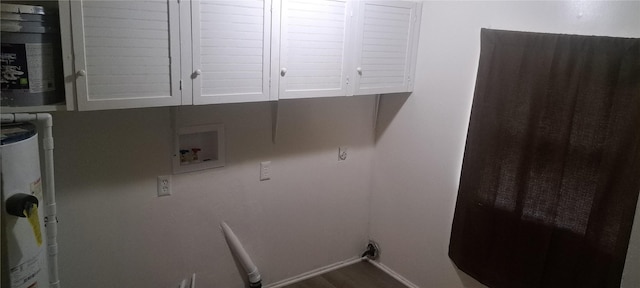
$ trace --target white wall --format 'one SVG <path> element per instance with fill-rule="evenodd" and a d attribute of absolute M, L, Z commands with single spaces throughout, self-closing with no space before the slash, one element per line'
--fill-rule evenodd
<path fill-rule="evenodd" d="M 616 3 L 580 2 L 425 2 L 415 92 L 409 97 L 398 95 L 383 97 L 375 149 L 372 127 L 373 97 L 280 101 L 277 145 L 271 143 L 270 103 L 246 104 L 180 108 L 176 117 L 185 124 L 225 123 L 227 136 L 227 167 L 173 176 L 173 196 L 156 198 L 156 176 L 170 174 L 172 138 L 170 108 L 161 108 L 92 112 L 55 113 L 56 165 L 59 214 L 61 280 L 64 287 L 175 287 L 179 280 L 194 272 L 198 274 L 198 287 L 244 287 L 217 223 L 224 220 L 230 224 L 260 268 L 265 282 L 270 283 L 360 254 L 370 234 L 383 248 L 381 262 L 422 287 L 480 287 L 475 281 L 457 272 L 446 255 L 478 59 L 480 27 L 518 30 L 640 37 L 640 2 Z M 272 181 L 258 182 L 258 162 L 272 160 Z M 637 272 L 625 274 L 625 287 L 640 287 Z M 337 163 L 338 145 L 349 145 L 349 160 Z M 639 268 L 638 244 L 633 263 Z"/>
<path fill-rule="evenodd" d="M 381 123 L 375 150 L 375 162 L 371 214 L 371 237 L 379 242 L 382 248 L 381 262 L 421 287 L 482 287 L 477 282 L 457 272 L 447 255 L 450 231 L 458 185 L 479 54 L 480 27 L 499 29 L 630 37 L 640 37 L 640 2 L 524 2 L 520 1 L 498 2 L 439 2 L 429 1 L 424 3 L 415 90 L 410 97 L 384 97 L 381 108 Z M 639 287 L 640 259 L 630 256 L 624 278 L 624 287 Z M 634 243 L 640 242 L 640 235 L 635 235 Z M 638 254 L 638 244 L 634 253 Z"/>
<path fill-rule="evenodd" d="M 180 108 L 176 117 L 185 124 L 225 123 L 227 167 L 173 176 L 173 196 L 156 197 L 156 176 L 170 174 L 172 138 L 170 108 L 158 108 L 111 111 L 58 113 L 54 115 L 56 148 L 55 152 L 59 217 L 60 268 L 62 285 L 70 288 L 93 287 L 176 287 L 181 279 L 197 272 L 198 287 L 245 287 L 220 230 L 219 222 L 224 220 L 232 227 L 260 269 L 265 283 L 281 280 L 313 269 L 357 256 L 365 248 L 368 231 L 369 202 L 374 137 L 373 132 L 374 97 L 365 96 L 337 99 L 280 101 L 277 145 L 271 142 L 271 107 L 269 103 L 245 104 Z M 259 162 L 272 160 L 271 180 L 259 182 Z M 338 145 L 349 145 L 347 161 L 338 162 Z"/>

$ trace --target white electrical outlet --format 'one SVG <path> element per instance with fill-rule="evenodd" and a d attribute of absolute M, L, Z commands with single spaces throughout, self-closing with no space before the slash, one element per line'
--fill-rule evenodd
<path fill-rule="evenodd" d="M 347 158 L 347 152 L 348 148 L 345 146 L 341 146 L 339 147 L 338 156 L 338 161 L 345 161 Z"/>
<path fill-rule="evenodd" d="M 157 193 L 159 197 L 162 196 L 167 196 L 171 195 L 171 175 L 164 175 L 162 176 L 158 176 L 157 179 Z"/>
<path fill-rule="evenodd" d="M 260 163 L 260 181 L 270 180 L 270 169 L 271 161 L 265 161 Z"/>

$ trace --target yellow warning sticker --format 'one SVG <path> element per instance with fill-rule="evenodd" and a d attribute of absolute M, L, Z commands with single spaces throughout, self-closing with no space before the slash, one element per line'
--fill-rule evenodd
<path fill-rule="evenodd" d="M 34 233 L 35 239 L 39 247 L 40 246 L 42 245 L 42 238 L 39 219 L 38 210 L 38 206 L 34 204 L 29 208 L 28 209 L 23 211 L 24 214 L 27 218 Z"/>

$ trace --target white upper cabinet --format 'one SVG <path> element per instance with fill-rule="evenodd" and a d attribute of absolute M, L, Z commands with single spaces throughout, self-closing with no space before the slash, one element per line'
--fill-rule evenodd
<path fill-rule="evenodd" d="M 78 110 L 89 110 L 264 101 L 283 99 L 391 93 L 412 91 L 417 51 L 421 4 L 407 1 L 361 0 L 150 0 L 143 1 L 79 0 L 70 2 L 73 58 Z"/>
<path fill-rule="evenodd" d="M 184 75 L 183 80 L 192 80 L 193 104 L 205 104 L 262 101 L 270 101 L 269 84 L 270 62 L 271 0 L 195 0 L 191 3 L 191 25 L 184 31 L 187 36 L 191 28 L 192 62 L 191 75 Z"/>
<path fill-rule="evenodd" d="M 413 76 L 415 72 L 415 65 L 417 52 L 419 21 L 421 6 L 414 2 L 392 1 L 362 1 L 358 4 L 355 44 L 355 71 L 354 94 L 358 95 L 403 92 L 410 92 L 413 88 Z"/>
<path fill-rule="evenodd" d="M 178 1 L 157 0 L 153 1 L 86 1 L 71 1 L 71 12 L 77 98 L 79 110 L 89 110 L 146 107 L 177 105 L 181 103 L 180 79 L 179 28 Z"/>
<path fill-rule="evenodd" d="M 278 69 L 273 69 L 272 80 L 278 83 L 280 99 L 341 96 L 347 96 L 350 50 L 352 38 L 350 34 L 352 6 L 354 2 L 337 0 L 283 0 L 281 4 L 280 15 L 279 31 L 274 31 L 274 41 L 279 41 L 279 51 L 274 51 L 273 65 L 278 65 Z"/>

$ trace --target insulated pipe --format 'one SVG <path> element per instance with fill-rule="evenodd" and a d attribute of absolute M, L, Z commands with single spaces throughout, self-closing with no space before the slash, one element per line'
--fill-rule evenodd
<path fill-rule="evenodd" d="M 58 273 L 58 264 L 57 257 L 58 253 L 57 234 L 57 211 L 55 197 L 54 166 L 54 160 L 53 153 L 54 145 L 52 128 L 53 124 L 52 116 L 48 113 L 28 114 L 1 114 L 0 119 L 2 123 L 38 121 L 43 125 L 43 142 L 45 173 L 45 189 L 44 193 L 45 211 L 45 215 L 44 219 L 47 237 L 47 243 L 49 283 L 49 288 L 60 288 L 60 283 Z"/>
<path fill-rule="evenodd" d="M 248 275 L 249 285 L 250 288 L 258 288 L 262 287 L 261 282 L 261 277 L 258 269 L 249 256 L 243 247 L 241 243 L 231 229 L 225 222 L 221 222 L 221 226 L 225 237 L 230 248 L 233 254 L 237 257 L 245 271 Z"/>

